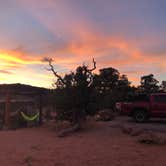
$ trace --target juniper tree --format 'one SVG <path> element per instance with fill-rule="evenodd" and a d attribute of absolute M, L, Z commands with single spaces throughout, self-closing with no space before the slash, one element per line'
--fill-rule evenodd
<path fill-rule="evenodd" d="M 77 67 L 75 72 L 72 72 L 63 76 L 59 75 L 55 70 L 53 63 L 53 59 L 51 58 L 44 58 L 44 62 L 48 62 L 49 68 L 48 70 L 52 72 L 56 78 L 57 78 L 55 83 L 56 87 L 56 97 L 55 101 L 60 111 L 58 113 L 59 117 L 63 120 L 65 119 L 70 120 L 70 121 L 74 126 L 78 126 L 75 128 L 77 129 L 81 128 L 82 121 L 85 120 L 87 113 L 87 108 L 90 101 L 90 97 L 93 86 L 93 80 L 94 76 L 92 72 L 96 69 L 96 63 L 94 59 L 93 60 L 93 67 L 90 69 L 87 65 L 83 64 L 83 65 Z"/>

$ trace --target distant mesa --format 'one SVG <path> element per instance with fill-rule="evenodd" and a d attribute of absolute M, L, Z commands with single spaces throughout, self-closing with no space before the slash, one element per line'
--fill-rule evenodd
<path fill-rule="evenodd" d="M 0 93 L 3 94 L 9 93 L 14 94 L 38 94 L 45 93 L 50 90 L 48 90 L 48 89 L 40 87 L 36 87 L 34 86 L 28 85 L 17 83 L 15 84 L 0 84 Z"/>

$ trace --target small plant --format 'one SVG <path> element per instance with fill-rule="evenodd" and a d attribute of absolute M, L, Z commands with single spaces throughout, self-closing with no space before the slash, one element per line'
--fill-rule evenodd
<path fill-rule="evenodd" d="M 33 157 L 31 156 L 26 156 L 24 159 L 24 163 L 28 164 L 26 165 L 28 166 L 32 166 Z"/>

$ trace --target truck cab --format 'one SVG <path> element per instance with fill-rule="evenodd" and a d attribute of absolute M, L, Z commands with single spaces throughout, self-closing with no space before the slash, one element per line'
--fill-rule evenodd
<path fill-rule="evenodd" d="M 151 116 L 154 117 L 166 117 L 166 94 L 164 93 L 160 93 L 162 94 L 152 94 L 150 98 L 151 102 L 149 103 L 151 103 L 151 107 L 150 112 L 151 110 Z"/>
<path fill-rule="evenodd" d="M 166 93 L 154 93 L 156 94 L 144 95 L 140 96 L 130 101 L 126 102 L 120 102 L 116 103 L 116 108 L 120 113 L 125 115 L 132 116 L 136 122 L 143 122 L 150 118 L 151 117 L 158 117 L 162 118 L 166 117 Z"/>

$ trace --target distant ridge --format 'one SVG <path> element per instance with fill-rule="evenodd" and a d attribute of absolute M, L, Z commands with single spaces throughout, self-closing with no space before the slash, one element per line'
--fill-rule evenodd
<path fill-rule="evenodd" d="M 0 93 L 7 93 L 8 91 L 12 93 L 44 93 L 49 91 L 50 90 L 42 87 L 38 87 L 24 84 L 17 83 L 15 84 L 0 84 Z"/>

